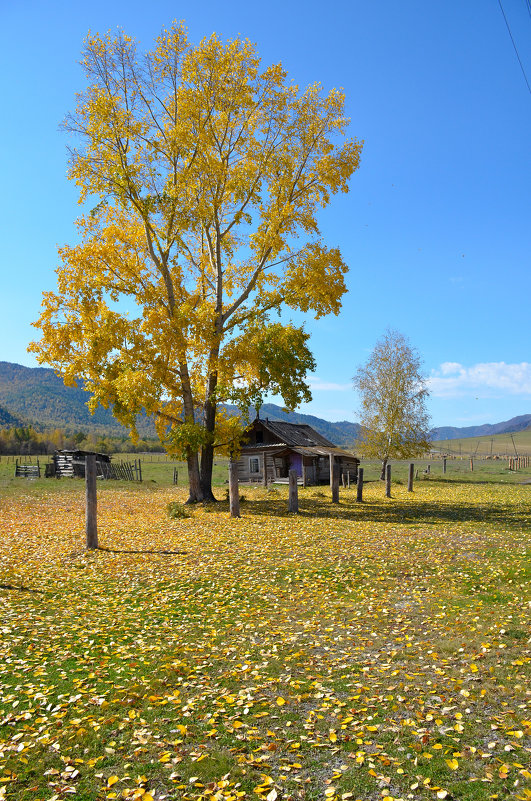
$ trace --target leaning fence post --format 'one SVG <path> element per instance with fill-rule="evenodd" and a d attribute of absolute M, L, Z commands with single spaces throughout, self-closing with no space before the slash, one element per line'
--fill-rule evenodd
<path fill-rule="evenodd" d="M 358 468 L 357 475 L 357 487 L 356 502 L 363 502 L 363 475 L 364 471 L 363 468 Z"/>
<path fill-rule="evenodd" d="M 87 549 L 98 549 L 97 517 L 97 501 L 96 478 L 96 458 L 94 454 L 87 454 L 85 464 L 86 502 L 86 545 Z"/>
<path fill-rule="evenodd" d="M 238 480 L 238 462 L 231 458 L 229 462 L 229 495 L 230 517 L 240 517 L 239 487 Z"/>
<path fill-rule="evenodd" d="M 390 498 L 391 496 L 391 465 L 387 463 L 386 470 L 386 491 L 385 493 L 386 497 Z"/>
<path fill-rule="evenodd" d="M 410 463 L 409 465 L 408 484 L 407 488 L 408 492 L 413 492 L 413 488 L 414 468 L 414 463 Z"/>
<path fill-rule="evenodd" d="M 299 509 L 298 498 L 298 488 L 297 471 L 294 469 L 289 469 L 289 488 L 288 511 L 291 513 L 298 513 Z"/>

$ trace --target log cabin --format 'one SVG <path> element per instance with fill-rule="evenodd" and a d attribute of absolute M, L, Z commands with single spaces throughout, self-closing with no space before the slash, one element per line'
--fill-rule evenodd
<path fill-rule="evenodd" d="M 330 464 L 332 457 L 338 464 L 340 477 L 356 483 L 359 460 L 351 453 L 337 447 L 307 424 L 297 424 L 285 422 L 256 419 L 246 433 L 238 462 L 238 481 L 244 483 L 288 483 L 289 469 L 296 469 L 299 484 L 308 485 L 328 484 L 330 480 Z"/>

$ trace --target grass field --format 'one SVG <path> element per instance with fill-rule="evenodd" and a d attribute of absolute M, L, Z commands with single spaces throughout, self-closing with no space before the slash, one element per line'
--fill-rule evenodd
<path fill-rule="evenodd" d="M 428 481 L 444 483 L 467 482 L 521 483 L 531 479 L 531 467 L 511 471 L 507 460 L 496 461 L 484 458 L 474 457 L 474 470 L 471 471 L 469 458 L 452 457 L 447 459 L 447 473 L 443 474 L 442 458 L 435 457 L 431 459 L 418 459 L 414 462 L 419 481 Z M 22 491 L 32 494 L 79 491 L 78 480 L 63 479 L 59 480 L 53 479 L 27 480 L 14 477 L 16 457 L 0 456 L 0 497 L 12 494 L 18 495 Z M 143 483 L 152 488 L 167 488 L 173 486 L 173 472 L 177 469 L 179 487 L 187 485 L 186 463 L 174 461 L 164 454 L 151 454 L 139 457 L 138 454 L 118 454 L 113 457 L 113 461 L 133 462 L 141 459 Z M 228 460 L 220 458 L 215 463 L 213 473 L 213 485 L 218 487 L 225 486 L 228 478 Z M 409 461 L 391 461 L 393 482 L 407 483 L 409 465 Z M 380 461 L 363 459 L 364 482 L 378 481 L 380 474 Z M 114 487 L 128 487 L 128 482 L 112 482 L 100 483 L 101 490 L 106 491 Z M 28 463 L 36 463 L 37 456 L 24 456 L 19 458 Z M 50 457 L 39 457 L 41 468 Z M 430 470 L 429 476 L 427 472 L 428 466 Z"/>
<path fill-rule="evenodd" d="M 14 481 L 4 460 L 0 464 L 0 586 L 2 654 L 0 669 L 0 798 L 26 801 L 125 799 L 214 799 L 329 799 L 413 799 L 531 799 L 531 541 L 531 486 L 515 484 L 525 476 L 442 473 L 439 462 L 409 495 L 404 484 L 393 484 L 393 499 L 385 499 L 380 481 L 368 482 L 363 505 L 354 503 L 355 490 L 342 490 L 340 506 L 331 506 L 327 487 L 300 490 L 300 515 L 287 515 L 286 489 L 243 488 L 242 519 L 230 519 L 226 502 L 190 510 L 184 519 L 168 519 L 167 502 L 186 499 L 185 487 L 169 487 L 174 464 L 155 466 L 171 472 L 168 481 L 147 476 L 143 485 L 104 481 L 98 485 L 100 551 L 84 551 L 84 482 L 73 480 Z M 401 482 L 407 467 L 394 465 L 392 474 Z"/>
<path fill-rule="evenodd" d="M 433 442 L 433 448 L 457 456 L 466 456 L 475 455 L 479 457 L 484 457 L 488 455 L 498 455 L 502 457 L 513 457 L 517 454 L 521 456 L 531 456 L 531 428 L 511 434 L 501 434 L 492 436 L 474 437 Z"/>

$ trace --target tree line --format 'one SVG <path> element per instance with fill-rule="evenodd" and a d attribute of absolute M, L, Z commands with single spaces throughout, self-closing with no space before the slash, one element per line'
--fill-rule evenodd
<path fill-rule="evenodd" d="M 114 437 L 96 433 L 57 428 L 40 431 L 32 426 L 19 426 L 0 428 L 0 455 L 49 455 L 60 449 L 71 450 L 75 449 L 91 451 L 102 453 L 132 453 L 161 452 L 163 448 L 158 440 L 139 439 L 135 444 L 127 437 Z"/>

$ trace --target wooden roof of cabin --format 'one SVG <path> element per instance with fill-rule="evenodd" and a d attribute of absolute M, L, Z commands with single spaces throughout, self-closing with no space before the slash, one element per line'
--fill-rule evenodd
<path fill-rule="evenodd" d="M 310 426 L 306 424 L 297 424 L 280 421 L 271 421 L 267 419 L 256 421 L 261 423 L 266 429 L 279 438 L 279 440 L 289 446 L 311 447 L 320 445 L 329 448 L 337 447 Z"/>
<path fill-rule="evenodd" d="M 359 463 L 361 461 L 355 455 L 339 447 L 329 447 L 319 446 L 307 447 L 298 446 L 294 447 L 289 447 L 288 450 L 298 453 L 304 456 L 327 456 L 332 455 Z M 282 454 L 284 451 L 280 451 Z"/>

